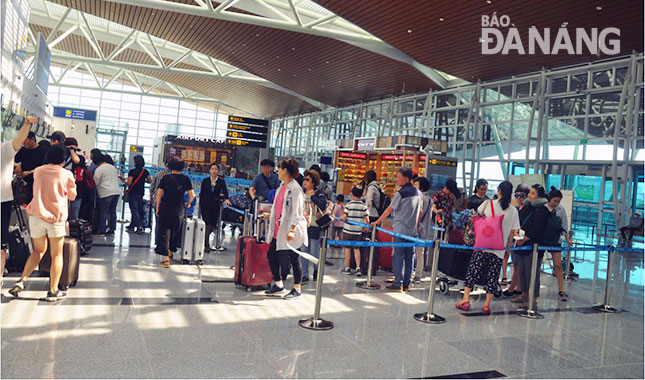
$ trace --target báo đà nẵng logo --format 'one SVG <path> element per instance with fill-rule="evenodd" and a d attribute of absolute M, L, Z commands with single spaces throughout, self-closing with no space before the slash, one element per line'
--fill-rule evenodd
<path fill-rule="evenodd" d="M 605 28 L 600 30 L 596 28 L 587 29 L 583 28 L 567 28 L 568 23 L 564 21 L 558 29 L 546 28 L 540 29 L 534 26 L 528 27 L 528 50 L 526 49 L 518 28 L 512 23 L 508 15 L 497 16 L 494 12 L 492 16 L 486 15 L 481 16 L 482 33 L 479 41 L 482 47 L 481 52 L 485 55 L 504 54 L 532 55 L 538 52 L 546 55 L 567 54 L 572 55 L 595 54 L 615 55 L 620 53 L 620 29 L 613 27 Z"/>

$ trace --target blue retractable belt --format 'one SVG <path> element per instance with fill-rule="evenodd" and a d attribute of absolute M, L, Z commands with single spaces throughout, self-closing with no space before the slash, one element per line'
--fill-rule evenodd
<path fill-rule="evenodd" d="M 231 206 L 225 205 L 225 207 L 230 209 L 238 213 L 243 215 L 245 212 L 245 211 Z"/>

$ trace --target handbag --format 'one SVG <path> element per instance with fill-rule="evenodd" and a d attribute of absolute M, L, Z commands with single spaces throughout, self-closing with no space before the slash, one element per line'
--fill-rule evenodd
<path fill-rule="evenodd" d="M 474 217 L 473 222 L 475 234 L 475 246 L 495 250 L 502 250 L 506 248 L 503 236 L 502 223 L 505 215 L 495 215 L 493 202 L 491 199 L 490 204 L 492 213 L 492 217 Z"/>
<path fill-rule="evenodd" d="M 144 169 L 142 169 L 140 173 L 133 183 L 132 183 L 124 193 L 123 197 L 122 197 L 124 202 L 128 202 L 129 200 L 129 195 L 131 191 L 134 186 L 139 180 L 141 177 L 143 173 Z"/>
<path fill-rule="evenodd" d="M 334 205 L 331 201 L 327 201 L 327 205 L 324 212 L 319 209 L 318 206 L 315 206 L 318 211 L 318 213 L 322 215 L 316 219 L 316 224 L 322 229 L 326 229 L 332 223 L 334 219 L 331 216 Z"/>

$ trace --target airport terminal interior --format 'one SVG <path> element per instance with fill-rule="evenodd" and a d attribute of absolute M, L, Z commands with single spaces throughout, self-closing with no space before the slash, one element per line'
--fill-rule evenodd
<path fill-rule="evenodd" d="M 643 1 L 578 0 L 523 2 L 509 0 L 429 1 L 402 0 L 2 0 L 2 173 L 0 181 L 2 201 L 1 378 L 269 378 L 543 378 L 645 378 L 645 278 L 644 257 L 645 175 Z"/>

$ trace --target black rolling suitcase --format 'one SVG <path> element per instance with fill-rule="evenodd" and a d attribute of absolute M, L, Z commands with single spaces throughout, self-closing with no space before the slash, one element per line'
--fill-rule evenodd
<path fill-rule="evenodd" d="M 79 239 L 67 237 L 64 239 L 63 256 L 63 267 L 59 283 L 59 289 L 66 290 L 71 286 L 75 286 L 77 283 L 79 275 L 80 259 L 80 244 L 78 240 Z M 51 257 L 48 244 L 48 249 L 39 265 L 39 271 L 42 274 L 50 272 L 51 261 Z"/>
<path fill-rule="evenodd" d="M 80 254 L 87 254 L 91 250 L 92 246 L 93 239 L 92 232 L 92 228 L 91 224 L 87 221 L 81 219 L 77 219 L 69 222 L 69 236 L 78 239 L 80 246 Z"/>
<path fill-rule="evenodd" d="M 17 222 L 17 225 L 10 226 L 9 231 L 9 258 L 6 264 L 6 269 L 10 272 L 22 272 L 29 256 L 33 250 L 33 246 L 24 216 L 20 206 L 14 203 L 13 208 Z"/>

